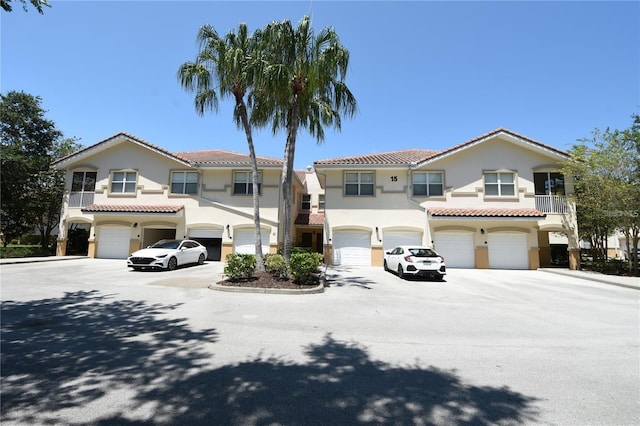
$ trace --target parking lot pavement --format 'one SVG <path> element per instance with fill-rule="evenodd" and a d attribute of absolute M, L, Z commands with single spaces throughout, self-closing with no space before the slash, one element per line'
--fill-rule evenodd
<path fill-rule="evenodd" d="M 121 424 L 138 422 L 152 424 L 482 424 L 630 425 L 639 423 L 640 357 L 639 291 L 540 271 L 450 270 L 445 282 L 403 280 L 378 268 L 328 268 L 326 292 L 312 295 L 239 294 L 211 291 L 206 284 L 220 278 L 223 266 L 219 261 L 169 272 L 133 272 L 120 261 L 81 259 L 60 262 L 2 265 L 2 378 L 1 419 L 4 424 Z"/>

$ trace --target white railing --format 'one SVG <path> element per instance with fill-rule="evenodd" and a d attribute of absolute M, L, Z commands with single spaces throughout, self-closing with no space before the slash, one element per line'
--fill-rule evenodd
<path fill-rule="evenodd" d="M 535 195 L 535 201 L 536 209 L 544 213 L 560 214 L 564 214 L 569 213 L 569 208 L 566 196 L 554 195 Z"/>
<path fill-rule="evenodd" d="M 70 192 L 69 199 L 69 207 L 85 207 L 93 204 L 94 200 L 94 192 Z"/>

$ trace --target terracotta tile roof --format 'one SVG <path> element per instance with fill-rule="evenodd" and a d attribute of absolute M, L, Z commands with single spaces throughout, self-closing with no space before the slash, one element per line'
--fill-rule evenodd
<path fill-rule="evenodd" d="M 306 171 L 302 170 L 295 170 L 294 172 L 295 174 L 303 185 L 303 187 L 306 183 Z"/>
<path fill-rule="evenodd" d="M 202 151 L 193 151 L 176 153 L 177 156 L 184 158 L 195 166 L 219 165 L 226 166 L 251 166 L 250 155 L 222 150 L 204 150 Z M 263 166 L 283 166 L 284 160 L 269 157 L 256 156 L 258 165 Z"/>
<path fill-rule="evenodd" d="M 181 205 L 104 205 L 95 204 L 82 208 L 81 211 L 85 213 L 176 213 L 182 210 L 185 206 Z"/>
<path fill-rule="evenodd" d="M 466 208 L 429 208 L 428 211 L 431 216 L 440 217 L 546 217 L 545 213 L 533 208 L 513 209 L 501 208 L 488 208 L 484 209 Z"/>
<path fill-rule="evenodd" d="M 299 213 L 296 218 L 295 223 L 297 225 L 317 225 L 321 226 L 324 225 L 324 213 Z"/>
<path fill-rule="evenodd" d="M 146 147 L 183 162 L 189 162 L 186 158 L 182 157 L 178 154 L 172 153 L 158 146 L 154 145 L 147 141 L 125 132 L 120 132 L 102 140 L 64 157 L 56 160 L 52 162 L 52 166 L 71 158 L 101 147 L 110 143 L 119 138 L 123 137 L 140 144 L 146 146 Z"/>
<path fill-rule="evenodd" d="M 494 136 L 496 136 L 502 133 L 509 135 L 515 138 L 520 139 L 526 142 L 568 158 L 569 154 L 566 152 L 520 134 L 509 130 L 505 128 L 499 128 L 481 135 L 442 151 L 441 151 L 432 157 L 422 161 L 430 160 L 434 160 L 470 146 Z"/>
<path fill-rule="evenodd" d="M 315 164 L 322 165 L 400 165 L 405 166 L 427 160 L 440 152 L 440 151 L 424 149 L 408 149 L 406 150 L 394 151 L 381 153 L 360 155 L 358 156 L 334 158 L 316 161 Z"/>

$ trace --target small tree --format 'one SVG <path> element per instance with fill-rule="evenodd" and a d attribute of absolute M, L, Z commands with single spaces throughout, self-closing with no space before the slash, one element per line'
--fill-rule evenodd
<path fill-rule="evenodd" d="M 594 258 L 603 261 L 607 259 L 607 238 L 619 230 L 626 236 L 628 254 L 637 252 L 640 229 L 640 141 L 640 119 L 634 115 L 634 126 L 625 130 L 593 130 L 591 138 L 582 139 L 570 151 L 572 158 L 563 164 L 563 174 L 574 178 L 575 193 L 573 197 L 576 204 L 578 225 L 581 238 L 590 241 Z M 639 270 L 637 262 L 631 255 L 630 273 L 637 275 Z"/>

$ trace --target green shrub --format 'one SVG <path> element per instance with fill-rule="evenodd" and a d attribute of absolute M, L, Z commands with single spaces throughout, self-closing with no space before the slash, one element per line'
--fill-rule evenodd
<path fill-rule="evenodd" d="M 317 276 L 318 268 L 323 258 L 321 254 L 312 252 L 298 252 L 296 253 L 292 253 L 290 259 L 290 269 L 295 281 L 302 284 L 314 284 L 317 280 Z"/>
<path fill-rule="evenodd" d="M 38 245 L 9 245 L 6 247 L 0 247 L 0 258 L 14 258 L 35 257 L 39 257 L 50 256 L 55 254 L 55 247 L 52 249 L 43 249 Z"/>
<path fill-rule="evenodd" d="M 284 257 L 280 254 L 273 253 L 265 255 L 264 259 L 264 263 L 266 272 L 276 278 L 280 279 L 284 279 L 288 278 L 289 273 L 289 269 L 286 264 Z"/>
<path fill-rule="evenodd" d="M 41 243 L 41 238 L 40 234 L 27 234 L 21 237 L 21 243 L 25 245 L 36 245 Z"/>
<path fill-rule="evenodd" d="M 239 254 L 231 253 L 226 256 L 226 264 L 224 268 L 224 273 L 228 276 L 231 281 L 237 281 L 244 278 L 251 278 L 254 274 L 256 267 L 256 259 L 255 255 L 249 254 Z"/>

